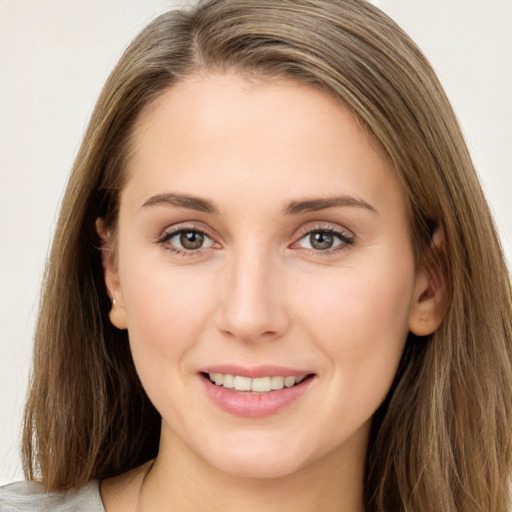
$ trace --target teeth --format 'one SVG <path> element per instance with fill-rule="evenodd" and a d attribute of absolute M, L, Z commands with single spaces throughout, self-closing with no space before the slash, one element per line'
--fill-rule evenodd
<path fill-rule="evenodd" d="M 223 382 L 223 384 L 222 384 L 225 388 L 232 389 L 234 388 L 234 376 L 232 375 L 224 375 Z"/>
<path fill-rule="evenodd" d="M 271 386 L 270 377 L 265 377 L 261 378 L 256 378 L 252 379 L 251 388 L 252 391 L 257 392 L 268 392 L 271 390 Z"/>
<path fill-rule="evenodd" d="M 272 377 L 271 378 L 271 389 L 274 390 L 278 390 L 283 388 L 284 386 L 284 377 L 276 376 Z"/>
<path fill-rule="evenodd" d="M 294 377 L 285 377 L 284 380 L 284 386 L 288 388 L 293 386 L 294 385 L 295 385 L 296 378 Z"/>
<path fill-rule="evenodd" d="M 234 389 L 238 391 L 250 391 L 251 389 L 251 379 L 247 377 L 239 376 L 235 376 L 234 379 Z"/>
<path fill-rule="evenodd" d="M 240 376 L 235 376 L 227 374 L 214 373 L 210 373 L 209 377 L 212 382 L 219 386 L 222 386 L 228 389 L 234 389 L 237 391 L 264 393 L 291 387 L 303 381 L 306 376 L 305 375 L 297 377 L 291 376 L 285 376 L 261 377 L 252 379 L 248 377 Z"/>

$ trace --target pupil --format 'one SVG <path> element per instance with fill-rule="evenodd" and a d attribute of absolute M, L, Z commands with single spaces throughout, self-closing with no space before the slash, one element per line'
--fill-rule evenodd
<path fill-rule="evenodd" d="M 200 248 L 202 245 L 204 240 L 204 236 L 200 233 L 191 231 L 189 232 L 182 232 L 180 236 L 180 242 L 182 246 L 186 249 L 192 250 Z"/>
<path fill-rule="evenodd" d="M 319 250 L 325 250 L 331 248 L 333 244 L 333 237 L 331 234 L 323 232 L 318 232 L 310 234 L 310 243 L 313 248 Z"/>

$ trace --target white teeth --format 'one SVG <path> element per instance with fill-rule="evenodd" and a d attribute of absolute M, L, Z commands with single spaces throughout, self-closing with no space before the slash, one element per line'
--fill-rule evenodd
<path fill-rule="evenodd" d="M 288 388 L 293 386 L 294 385 L 295 385 L 296 378 L 291 376 L 284 378 L 284 386 Z"/>
<path fill-rule="evenodd" d="M 252 379 L 248 377 L 240 376 L 234 376 L 229 374 L 209 373 L 210 380 L 217 385 L 229 389 L 234 389 L 238 391 L 262 393 L 283 389 L 284 387 L 288 388 L 300 383 L 305 379 L 305 375 L 297 377 L 291 376 L 285 376 L 261 377 Z"/>
<path fill-rule="evenodd" d="M 279 376 L 275 376 L 271 378 L 271 389 L 274 390 L 278 390 L 283 388 L 284 386 L 284 377 Z"/>
<path fill-rule="evenodd" d="M 252 391 L 257 392 L 269 392 L 271 389 L 271 381 L 270 377 L 265 377 L 261 378 L 256 378 L 252 379 L 251 388 Z"/>
<path fill-rule="evenodd" d="M 251 389 L 251 381 L 252 379 L 248 377 L 239 376 L 235 376 L 234 379 L 234 389 L 238 391 L 250 391 Z"/>
<path fill-rule="evenodd" d="M 223 379 L 223 385 L 225 388 L 232 389 L 234 388 L 234 377 L 235 376 L 226 374 Z"/>

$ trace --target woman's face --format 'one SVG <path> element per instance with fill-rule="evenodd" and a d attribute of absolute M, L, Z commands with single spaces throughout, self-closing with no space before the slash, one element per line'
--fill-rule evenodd
<path fill-rule="evenodd" d="M 321 460 L 361 462 L 364 456 L 371 417 L 386 396 L 397 369 L 420 290 L 409 234 L 404 196 L 381 150 L 349 112 L 322 91 L 290 81 L 250 81 L 232 72 L 221 75 L 196 75 L 170 89 L 143 113 L 136 127 L 128 181 L 121 194 L 115 263 L 107 263 L 106 280 L 117 301 L 112 313 L 113 323 L 128 330 L 133 357 L 144 388 L 163 418 L 161 450 L 178 451 L 226 473 L 262 477 L 287 475 Z"/>

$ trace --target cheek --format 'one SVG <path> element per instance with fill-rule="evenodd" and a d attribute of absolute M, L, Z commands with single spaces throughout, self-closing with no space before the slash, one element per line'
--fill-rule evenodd
<path fill-rule="evenodd" d="M 308 323 L 326 334 L 319 338 L 344 340 L 347 344 L 361 347 L 378 343 L 380 339 L 401 339 L 407 332 L 408 319 L 413 291 L 414 277 L 414 266 L 404 261 L 405 266 L 394 265 L 390 268 L 377 265 L 364 265 L 364 270 L 354 267 L 334 270 L 322 276 L 316 275 L 310 279 L 300 278 L 302 291 L 297 294 L 297 300 L 301 300 L 299 318 L 309 318 Z M 371 333 L 379 333 L 379 336 L 370 336 Z"/>
<path fill-rule="evenodd" d="M 355 424 L 372 415 L 385 397 L 394 378 L 404 347 L 408 331 L 408 320 L 414 281 L 414 266 L 412 260 L 398 257 L 392 265 L 364 265 L 338 271 L 336 275 L 313 283 L 301 281 L 307 293 L 302 293 L 303 301 L 299 317 L 319 348 L 330 362 L 328 372 L 336 391 L 331 397 L 331 408 L 340 412 L 345 420 L 347 411 L 352 411 Z"/>
<path fill-rule="evenodd" d="M 173 268 L 166 262 L 152 262 L 147 258 L 139 258 L 131 257 L 125 266 L 120 268 L 123 298 L 127 319 L 130 342 L 136 365 L 148 364 L 164 367 L 171 359 L 179 364 L 181 360 L 198 340 L 213 306 L 213 298 L 210 292 L 214 287 L 207 275 L 192 271 L 190 267 Z"/>

